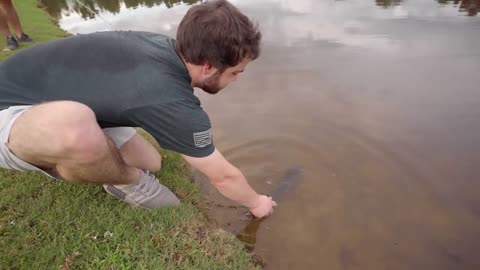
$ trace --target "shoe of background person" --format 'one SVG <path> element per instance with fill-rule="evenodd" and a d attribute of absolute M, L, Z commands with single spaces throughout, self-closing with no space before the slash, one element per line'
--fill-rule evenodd
<path fill-rule="evenodd" d="M 110 194 L 134 206 L 138 206 L 150 209 L 168 206 L 174 206 L 180 204 L 179 199 L 166 187 L 159 183 L 158 179 L 152 174 L 147 171 L 142 171 L 139 180 L 139 184 L 129 185 L 103 185 L 104 189 Z"/>
<path fill-rule="evenodd" d="M 10 51 L 14 50 L 19 47 L 19 45 L 18 41 L 11 35 L 6 38 L 6 48 L 5 46 L 4 51 Z"/>
<path fill-rule="evenodd" d="M 22 33 L 23 34 L 19 37 L 17 37 L 17 41 L 20 42 L 34 42 L 34 40 L 27 35 L 28 34 Z"/>

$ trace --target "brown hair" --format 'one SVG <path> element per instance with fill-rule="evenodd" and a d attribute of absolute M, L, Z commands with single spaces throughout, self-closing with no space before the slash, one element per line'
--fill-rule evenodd
<path fill-rule="evenodd" d="M 200 65 L 207 63 L 217 68 L 222 72 L 229 67 L 235 66 L 246 58 L 253 60 L 259 56 L 261 35 L 257 25 L 226 0 L 215 0 L 206 2 L 202 4 L 194 6 L 189 10 L 180 23 L 177 33 L 176 49 L 184 57 L 186 61 L 193 64 Z"/>

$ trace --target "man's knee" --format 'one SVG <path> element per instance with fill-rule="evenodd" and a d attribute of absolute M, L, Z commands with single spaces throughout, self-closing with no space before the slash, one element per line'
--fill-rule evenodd
<path fill-rule="evenodd" d="M 68 104 L 68 114 L 69 122 L 61 126 L 58 131 L 60 137 L 61 147 L 64 154 L 70 155 L 79 161 L 84 162 L 93 161 L 104 156 L 109 150 L 108 142 L 105 136 L 97 122 L 94 112 L 87 106 L 80 103 Z"/>

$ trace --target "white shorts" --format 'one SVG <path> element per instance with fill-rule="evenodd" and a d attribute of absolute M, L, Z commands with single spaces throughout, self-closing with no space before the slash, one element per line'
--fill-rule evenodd
<path fill-rule="evenodd" d="M 31 164 L 20 159 L 11 152 L 7 145 L 11 128 L 17 117 L 30 108 L 32 106 L 13 106 L 0 111 L 0 168 L 11 169 L 21 171 L 40 171 L 51 177 L 59 179 L 55 176 Z M 104 128 L 103 131 L 113 142 L 117 148 L 119 148 L 128 141 L 136 134 L 136 130 L 131 127 L 116 127 L 112 128 Z"/>

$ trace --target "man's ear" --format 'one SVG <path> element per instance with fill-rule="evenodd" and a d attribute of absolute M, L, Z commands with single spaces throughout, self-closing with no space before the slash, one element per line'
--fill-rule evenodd
<path fill-rule="evenodd" d="M 205 75 L 203 76 L 209 77 L 216 73 L 217 69 L 211 65 L 207 63 L 205 63 L 204 65 L 203 63 L 202 70 L 202 75 Z"/>

